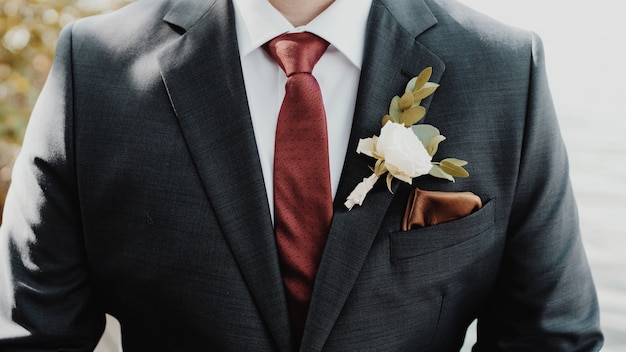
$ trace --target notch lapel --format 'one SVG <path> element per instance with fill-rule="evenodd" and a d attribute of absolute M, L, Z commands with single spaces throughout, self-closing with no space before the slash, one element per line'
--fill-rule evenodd
<path fill-rule="evenodd" d="M 159 54 L 159 61 L 163 79 L 185 140 L 212 206 L 238 265 L 234 270 L 240 270 L 279 351 L 292 351 L 288 316 L 265 188 L 252 125 L 248 109 L 238 50 L 232 2 L 222 0 L 178 0 L 165 19 L 181 36 Z"/>
<path fill-rule="evenodd" d="M 301 351 L 317 351 L 321 350 L 350 293 L 380 227 L 393 196 L 381 180 L 368 195 L 363 205 L 348 211 L 343 204 L 347 196 L 361 180 L 371 174 L 370 166 L 374 164 L 373 159 L 355 153 L 359 139 L 379 134 L 382 118 L 388 111 L 389 104 L 394 95 L 402 95 L 407 81 L 428 66 L 434 67 L 431 81 L 438 82 L 445 68 L 443 61 L 419 43 L 416 37 L 436 24 L 436 19 L 423 1 L 374 0 L 368 22 L 366 50 L 349 145 L 334 206 L 334 215 L 327 243 L 317 275 L 302 344 Z M 427 108 L 432 98 L 428 98 L 423 105 Z M 393 181 L 396 188 L 399 181 Z"/>

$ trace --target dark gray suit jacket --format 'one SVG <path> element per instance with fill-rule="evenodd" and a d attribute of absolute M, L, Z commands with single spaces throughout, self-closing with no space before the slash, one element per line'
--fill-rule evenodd
<path fill-rule="evenodd" d="M 0 350 L 91 350 L 102 331 L 105 311 L 120 319 L 125 351 L 294 351 L 269 212 L 238 56 L 232 6 L 227 0 L 145 0 L 114 13 L 79 21 L 61 34 L 54 67 L 32 117 L 23 150 L 16 167 L 1 234 L 4 255 L 0 279 L 15 289 L 2 288 L 2 312 L 32 333 L 31 337 L 0 340 Z M 300 351 L 455 351 L 462 345 L 467 325 L 479 318 L 477 351 L 595 351 L 601 346 L 596 295 L 580 239 L 576 210 L 569 182 L 567 162 L 546 80 L 541 42 L 534 34 L 503 26 L 451 0 L 374 0 L 369 20 L 365 58 L 350 142 L 336 199 L 332 226 L 317 277 Z M 380 181 L 362 206 L 349 211 L 341 204 L 356 184 L 369 174 L 373 159 L 355 153 L 357 140 L 377 134 L 391 97 L 402 92 L 407 80 L 429 65 L 441 87 L 427 103 L 426 123 L 435 124 L 448 139 L 441 144 L 436 159 L 453 156 L 469 161 L 470 177 L 454 183 L 426 176 L 411 185 L 394 182 L 394 195 Z M 402 217 L 410 190 L 416 186 L 427 190 L 472 191 L 481 197 L 485 207 L 466 218 L 422 229 L 400 232 Z"/>

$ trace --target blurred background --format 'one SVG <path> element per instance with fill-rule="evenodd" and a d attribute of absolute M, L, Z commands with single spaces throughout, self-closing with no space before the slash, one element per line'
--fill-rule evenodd
<path fill-rule="evenodd" d="M 111 10 L 131 1 L 127 0 L 0 0 L 0 220 L 7 188 L 10 182 L 11 166 L 19 148 L 31 110 L 50 69 L 57 37 L 62 27 L 78 18 Z"/>
<path fill-rule="evenodd" d="M 622 219 L 626 214 L 626 40 L 626 26 L 620 0 L 567 0 L 460 0 L 470 6 L 506 23 L 538 32 L 544 42 L 550 83 L 563 134 L 570 156 L 572 181 L 578 198 L 583 238 L 598 290 L 601 308 L 601 318 L 606 337 L 605 352 L 626 351 L 626 226 Z M 0 0 L 0 211 L 10 182 L 11 166 L 19 148 L 30 112 L 49 70 L 58 33 L 63 26 L 77 18 L 113 10 L 132 0 Z M 118 324 L 109 316 L 109 327 L 97 351 L 106 352 L 119 350 Z M 475 338 L 475 329 L 470 329 L 463 351 L 468 351 Z"/>

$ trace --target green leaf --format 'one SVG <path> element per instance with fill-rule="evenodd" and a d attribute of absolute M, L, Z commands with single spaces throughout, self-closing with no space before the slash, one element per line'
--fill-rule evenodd
<path fill-rule="evenodd" d="M 399 122 L 404 124 L 407 128 L 413 125 L 418 122 L 425 116 L 426 112 L 425 108 L 421 106 L 416 106 L 418 107 L 413 107 L 403 112 L 400 116 Z"/>
<path fill-rule="evenodd" d="M 450 181 L 455 182 L 455 178 L 444 171 L 443 171 L 439 165 L 434 164 L 429 172 L 430 175 L 439 178 L 446 179 Z"/>
<path fill-rule="evenodd" d="M 464 166 L 468 164 L 468 162 L 467 161 L 455 158 L 447 158 L 442 161 L 453 164 L 457 166 Z"/>
<path fill-rule="evenodd" d="M 386 168 L 384 164 L 384 159 L 380 158 L 381 159 L 377 159 L 375 166 L 374 173 L 375 171 L 376 176 L 380 177 L 381 176 L 386 172 L 387 172 Z"/>
<path fill-rule="evenodd" d="M 414 93 L 421 88 L 428 82 L 431 77 L 432 73 L 432 67 L 428 67 L 423 70 L 420 73 L 417 77 L 415 82 L 414 84 L 413 91 Z"/>
<path fill-rule="evenodd" d="M 464 178 L 469 176 L 469 174 L 462 166 L 458 165 L 458 161 L 463 161 L 456 159 L 445 159 L 440 162 L 440 166 L 443 171 L 451 176 Z"/>
<path fill-rule="evenodd" d="M 391 101 L 390 103 L 389 110 L 389 114 L 393 119 L 395 122 L 399 122 L 400 116 L 402 112 L 398 105 L 400 98 L 399 96 L 394 96 Z"/>
<path fill-rule="evenodd" d="M 415 125 L 411 127 L 414 133 L 426 148 L 429 143 L 433 137 L 440 135 L 440 131 L 435 127 L 431 125 L 425 124 L 421 124 L 419 125 Z"/>
<path fill-rule="evenodd" d="M 433 137 L 425 147 L 429 155 L 432 157 L 437 153 L 439 143 L 440 143 L 446 139 L 446 137 L 442 135 L 438 135 L 434 137 Z"/>
<path fill-rule="evenodd" d="M 382 120 L 382 126 L 383 126 L 389 121 L 396 122 L 398 121 L 394 121 L 394 119 L 389 115 L 385 115 Z"/>
<path fill-rule="evenodd" d="M 438 84 L 430 82 L 427 82 L 423 87 L 417 90 L 414 94 L 414 101 L 420 101 L 425 98 L 429 96 L 435 92 L 439 86 Z"/>
<path fill-rule="evenodd" d="M 405 88 L 405 92 L 408 92 L 413 93 L 415 90 L 415 84 L 418 78 L 417 76 L 415 77 L 413 77 L 407 84 Z"/>
<path fill-rule="evenodd" d="M 403 111 L 408 109 L 411 108 L 414 102 L 414 94 L 411 92 L 405 92 L 401 98 L 399 99 L 398 104 L 399 109 Z"/>

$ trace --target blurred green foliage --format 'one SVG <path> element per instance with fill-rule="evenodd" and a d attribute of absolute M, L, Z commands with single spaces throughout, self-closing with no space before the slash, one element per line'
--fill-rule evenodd
<path fill-rule="evenodd" d="M 52 61 L 58 35 L 64 26 L 79 18 L 109 11 L 121 7 L 133 0 L 3 0 L 0 3 L 0 219 L 13 162 L 26 127 L 30 113 L 48 74 Z"/>
<path fill-rule="evenodd" d="M 58 34 L 64 26 L 78 18 L 111 10 L 129 2 L 129 0 L 80 0 L 76 1 L 62 0 L 3 0 L 0 5 L 0 138 L 6 142 L 21 143 L 28 117 L 50 68 Z"/>

